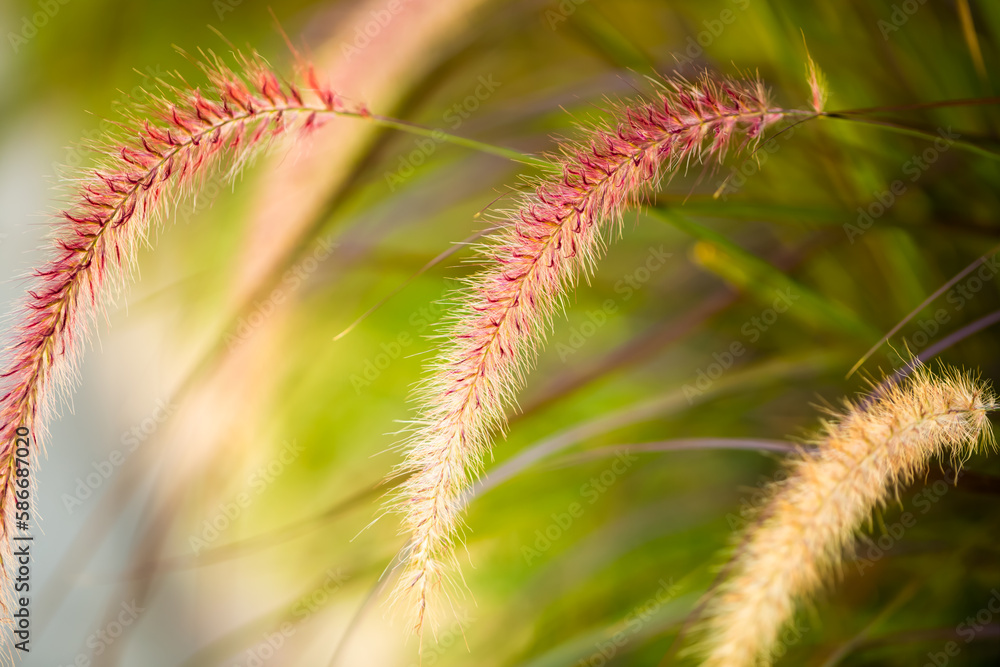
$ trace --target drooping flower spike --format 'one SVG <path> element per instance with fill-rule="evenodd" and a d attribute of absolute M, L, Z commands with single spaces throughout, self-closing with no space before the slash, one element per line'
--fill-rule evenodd
<path fill-rule="evenodd" d="M 298 83 L 284 82 L 258 57 L 237 56 L 236 71 L 211 54 L 201 65 L 210 82 L 205 92 L 187 85 L 178 77 L 176 85 L 160 80 L 147 103 L 130 106 L 116 136 L 95 147 L 100 154 L 98 167 L 75 175 L 71 204 L 53 222 L 50 260 L 31 275 L 31 287 L 6 344 L 0 393 L 0 541 L 8 555 L 16 475 L 15 438 L 18 429 L 28 429 L 35 443 L 43 439 L 45 411 L 52 409 L 52 394 L 70 388 L 80 347 L 104 305 L 127 280 L 135 264 L 136 250 L 152 228 L 185 193 L 196 192 L 210 172 L 222 170 L 232 176 L 248 161 L 277 139 L 306 137 L 329 116 L 339 114 L 360 115 L 344 108 L 332 90 L 321 84 L 313 68 L 300 62 Z M 4 581 L 4 593 L 9 595 L 9 581 Z"/>
<path fill-rule="evenodd" d="M 701 630 L 704 667 L 746 667 L 768 665 L 785 651 L 778 636 L 801 602 L 808 599 L 835 578 L 860 526 L 877 506 L 884 506 L 900 488 L 924 472 L 933 456 L 949 457 L 955 470 L 973 453 L 993 446 L 988 412 L 998 406 L 989 386 L 973 376 L 947 368 L 938 378 L 922 366 L 901 384 L 882 387 L 861 403 L 845 402 L 844 412 L 826 424 L 814 450 L 793 460 L 788 478 L 772 486 L 770 502 L 762 509 L 759 523 L 750 529 L 739 547 L 729 574 L 709 602 Z"/>
<path fill-rule="evenodd" d="M 515 208 L 498 215 L 501 231 L 479 249 L 483 268 L 455 295 L 456 302 L 443 335 L 446 339 L 419 391 L 420 408 L 407 442 L 408 453 L 402 469 L 412 475 L 398 494 L 395 507 L 402 513 L 404 529 L 411 537 L 404 553 L 394 599 L 413 612 L 416 631 L 422 628 L 432 594 L 454 569 L 453 545 L 460 527 L 463 498 L 490 448 L 490 436 L 504 425 L 504 409 L 510 405 L 538 351 L 565 290 L 591 269 L 603 251 L 608 230 L 621 220 L 620 214 L 690 163 L 719 162 L 729 149 L 739 150 L 754 146 L 767 128 L 793 112 L 773 107 L 766 88 L 758 79 L 734 80 L 706 75 L 694 81 L 670 79 L 648 100 L 620 107 L 609 125 L 590 130 L 583 142 L 563 145 L 561 154 L 552 159 L 552 176 L 543 177 L 521 196 Z"/>

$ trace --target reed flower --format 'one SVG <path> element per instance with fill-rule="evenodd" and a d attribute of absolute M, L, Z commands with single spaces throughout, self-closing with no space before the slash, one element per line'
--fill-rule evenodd
<path fill-rule="evenodd" d="M 738 548 L 730 572 L 708 604 L 702 627 L 704 663 L 705 667 L 737 667 L 771 663 L 779 648 L 778 634 L 793 615 L 797 604 L 813 595 L 838 574 L 845 554 L 851 551 L 856 529 L 903 486 L 925 471 L 933 456 L 950 456 L 956 469 L 966 458 L 993 443 L 987 412 L 997 406 L 990 388 L 975 377 L 948 368 L 938 378 L 921 366 L 908 380 L 876 391 L 865 403 L 846 402 L 842 414 L 825 423 L 815 451 L 802 454 L 791 464 L 789 478 L 773 485 L 771 499 Z"/>
<path fill-rule="evenodd" d="M 512 209 L 499 215 L 500 231 L 479 249 L 484 268 L 468 280 L 456 296 L 442 346 L 419 393 L 420 408 L 408 440 L 403 470 L 411 474 L 396 500 L 405 531 L 412 536 L 405 550 L 393 600 L 413 611 L 415 630 L 421 630 L 433 591 L 448 578 L 464 495 L 488 451 L 490 434 L 504 425 L 504 411 L 522 384 L 566 289 L 591 270 L 603 251 L 608 230 L 625 210 L 687 164 L 721 160 L 728 150 L 754 145 L 764 130 L 790 113 L 772 106 L 766 89 L 759 80 L 736 81 L 705 76 L 693 82 L 671 79 L 649 100 L 618 108 L 611 124 L 590 130 L 582 143 L 566 144 L 552 162 L 552 174 L 532 184 Z"/>
<path fill-rule="evenodd" d="M 212 55 L 202 67 L 209 80 L 207 95 L 178 79 L 176 84 L 159 81 L 147 104 L 129 107 L 118 136 L 95 148 L 101 156 L 97 168 L 77 175 L 70 206 L 55 219 L 50 260 L 32 274 L 32 284 L 6 346 L 0 395 L 0 537 L 8 554 L 15 485 L 15 432 L 27 427 L 38 442 L 53 390 L 69 390 L 79 350 L 98 314 L 134 269 L 137 247 L 146 240 L 151 228 L 183 194 L 196 190 L 212 170 L 227 170 L 231 176 L 277 137 L 306 135 L 332 114 L 347 113 L 332 90 L 320 83 L 312 67 L 300 62 L 300 83 L 283 82 L 259 57 L 238 56 L 238 74 Z"/>

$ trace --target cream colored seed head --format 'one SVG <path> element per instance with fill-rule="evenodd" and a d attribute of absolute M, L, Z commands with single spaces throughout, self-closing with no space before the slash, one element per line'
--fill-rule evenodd
<path fill-rule="evenodd" d="M 757 525 L 745 535 L 731 566 L 732 571 L 708 605 L 700 645 L 706 667 L 735 667 L 772 664 L 774 657 L 785 652 L 779 636 L 800 602 L 812 595 L 837 574 L 844 554 L 853 543 L 855 531 L 876 506 L 882 505 L 904 484 L 926 469 L 930 458 L 939 455 L 949 456 L 957 467 L 977 449 L 993 444 L 987 413 L 996 403 L 989 388 L 976 377 L 947 369 L 937 378 L 921 366 L 907 381 L 878 391 L 864 403 L 848 403 L 842 415 L 825 424 L 817 450 L 794 461 L 787 481 L 773 485 L 772 496 Z"/>

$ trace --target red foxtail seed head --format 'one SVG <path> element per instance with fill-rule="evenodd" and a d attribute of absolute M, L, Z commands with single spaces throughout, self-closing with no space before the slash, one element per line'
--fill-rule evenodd
<path fill-rule="evenodd" d="M 584 142 L 564 145 L 560 154 L 552 159 L 553 175 L 541 179 L 520 197 L 516 207 L 499 215 L 501 231 L 479 249 L 485 267 L 470 279 L 457 295 L 441 350 L 419 392 L 420 407 L 407 442 L 408 453 L 402 469 L 412 474 L 397 496 L 395 507 L 403 516 L 403 529 L 412 536 L 403 553 L 394 599 L 413 612 L 415 629 L 422 628 L 432 594 L 454 566 L 453 543 L 459 528 L 464 495 L 490 447 L 489 436 L 504 424 L 504 408 L 510 405 L 536 355 L 565 290 L 592 267 L 602 253 L 608 230 L 629 207 L 689 163 L 721 160 L 728 150 L 755 145 L 765 129 L 790 113 L 771 106 L 766 88 L 756 79 L 742 81 L 705 76 L 695 81 L 669 79 L 649 100 L 619 107 L 611 124 L 591 130 Z"/>
<path fill-rule="evenodd" d="M 177 85 L 157 80 L 158 90 L 146 105 L 129 107 L 118 137 L 109 137 L 97 150 L 102 154 L 98 166 L 75 177 L 72 203 L 54 222 L 50 260 L 31 275 L 33 283 L 7 342 L 0 384 L 0 538 L 8 555 L 16 472 L 15 433 L 26 427 L 37 442 L 41 437 L 52 390 L 67 389 L 73 378 L 78 351 L 98 313 L 126 279 L 134 265 L 137 246 L 146 239 L 151 227 L 186 190 L 196 190 L 212 170 L 225 169 L 231 176 L 273 140 L 287 136 L 305 137 L 332 114 L 350 114 L 308 64 L 299 63 L 301 83 L 284 82 L 258 57 L 237 56 L 238 73 L 212 55 L 201 66 L 209 81 L 207 94 L 180 81 Z"/>

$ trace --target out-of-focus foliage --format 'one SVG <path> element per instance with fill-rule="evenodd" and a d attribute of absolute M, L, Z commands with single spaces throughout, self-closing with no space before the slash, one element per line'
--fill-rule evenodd
<path fill-rule="evenodd" d="M 945 281 L 1000 242 L 1000 162 L 960 146 L 959 141 L 997 150 L 1000 108 L 972 106 L 902 110 L 870 117 L 949 138 L 947 143 L 846 119 L 814 119 L 777 135 L 766 149 L 713 174 L 694 165 L 627 221 L 593 278 L 573 292 L 486 471 L 505 479 L 471 501 L 463 563 L 469 592 L 455 595 L 456 612 L 424 646 L 424 665 L 688 665 L 674 641 L 721 567 L 763 484 L 781 468 L 778 455 L 710 448 L 622 455 L 610 446 L 698 438 L 801 440 L 818 426 L 818 404 L 865 389 L 862 376 L 843 377 L 869 347 Z M 298 279 L 277 273 L 282 323 L 256 351 L 255 374 L 227 392 L 269 387 L 266 404 L 242 411 L 237 397 L 226 415 L 198 415 L 241 426 L 216 434 L 217 445 L 182 479 L 161 479 L 145 468 L 128 472 L 151 480 L 106 510 L 134 515 L 140 534 L 160 533 L 163 541 L 137 540 L 131 568 L 159 560 L 187 574 L 135 592 L 152 611 L 128 636 L 128 665 L 166 646 L 193 665 L 246 664 L 274 635 L 284 638 L 270 664 L 326 664 L 340 646 L 339 664 L 412 664 L 416 649 L 385 609 L 377 581 L 403 542 L 390 515 L 375 522 L 395 463 L 398 430 L 456 278 L 469 274 L 466 249 L 425 271 L 339 341 L 333 337 L 441 253 L 488 227 L 487 211 L 532 168 L 460 147 L 387 130 L 287 264 Z M 962 27 L 959 2 L 732 0 L 654 2 L 555 0 L 484 3 L 453 36 L 436 67 L 405 85 L 411 91 L 397 108 L 374 111 L 529 153 L 541 153 L 619 100 L 649 92 L 659 71 L 757 71 L 783 107 L 809 108 L 805 47 L 829 78 L 831 111 L 991 96 L 999 84 L 1000 4 L 970 1 L 976 41 Z M 995 613 L 979 632 L 962 623 L 985 608 L 1000 582 L 998 459 L 981 456 L 958 481 L 937 471 L 900 492 L 899 502 L 881 511 L 831 594 L 802 613 L 782 665 L 915 665 L 955 640 L 961 651 L 950 664 L 995 665 L 1000 619 Z M 229 50 L 205 23 L 279 64 L 292 61 L 262 1 L 144 2 L 69 0 L 16 54 L 7 49 L 0 117 L 8 127 L 27 114 L 45 114 L 63 144 L 92 129 L 143 78 L 132 70 L 198 72 L 171 48 Z M 115 313 L 114 327 L 157 333 L 191 383 L 156 385 L 190 412 L 183 393 L 212 378 L 213 358 L 230 354 L 234 334 L 252 346 L 256 320 L 272 317 L 266 297 L 243 302 L 231 296 L 249 216 L 268 168 L 249 168 L 243 177 L 159 235 L 156 251 L 144 254 L 130 314 Z M 997 309 L 997 268 L 989 261 L 903 327 L 863 368 L 874 377 Z M 299 1 L 274 7 L 282 26 L 317 49 L 350 4 Z M 988 328 L 944 349 L 941 357 L 1000 379 L 996 330 Z M 243 492 L 253 501 L 197 559 L 190 538 Z M 162 525 L 141 514 L 149 486 L 174 509 Z M 18 1 L 3 8 L 3 26 L 15 32 L 40 4 Z M 262 485 L 253 473 L 277 461 L 287 440 L 303 448 Z M 88 647 L 74 636 L 51 655 L 67 663 Z M 104 344 L 104 355 L 140 359 L 152 350 Z M 158 630 L 150 624 L 163 615 L 197 618 Z M 47 467 L 74 443 L 52 439 Z M 323 240 L 336 244 L 328 258 L 310 263 Z M 73 527 L 102 539 L 90 516 Z M 53 596 L 84 584 L 50 582 Z M 186 446 L 161 434 L 160 452 Z M 327 580 L 338 569 L 347 577 L 341 586 Z M 48 630 L 58 646 L 61 620 Z M 907 511 L 916 523 L 898 530 Z"/>

